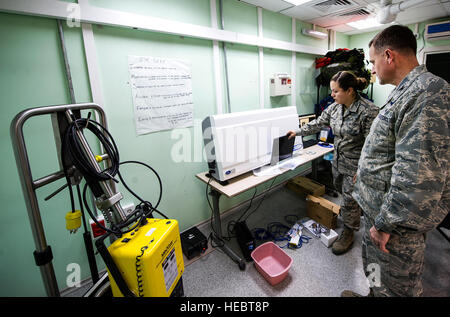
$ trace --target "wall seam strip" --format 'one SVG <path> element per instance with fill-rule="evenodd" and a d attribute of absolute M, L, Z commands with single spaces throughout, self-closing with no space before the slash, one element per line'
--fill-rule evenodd
<path fill-rule="evenodd" d="M 326 54 L 326 50 L 321 48 L 266 38 L 229 31 L 216 29 L 209 27 L 202 26 L 132 13 L 124 12 L 87 5 L 83 5 L 83 10 L 80 10 L 79 23 L 86 23 L 138 29 L 147 31 L 191 37 L 210 40 L 214 40 L 283 50 L 300 52 L 309 54 L 322 55 Z M 60 19 L 68 19 L 68 7 L 77 4 L 53 0 L 0 0 L 0 12 L 14 13 Z"/>
<path fill-rule="evenodd" d="M 222 93 L 223 89 L 222 74 L 220 64 L 220 58 L 219 43 L 217 40 L 213 40 L 213 64 L 215 81 L 216 103 L 216 110 L 217 114 L 223 114 L 223 98 Z M 216 0 L 210 0 L 210 10 L 211 24 L 214 29 L 218 29 L 217 15 Z"/>
<path fill-rule="evenodd" d="M 259 100 L 260 108 L 264 110 L 264 60 L 263 47 L 259 47 L 258 49 L 259 67 Z M 263 38 L 262 14 L 262 9 L 261 7 L 257 7 L 258 29 L 258 37 Z"/>
<path fill-rule="evenodd" d="M 292 82 L 291 87 L 291 105 L 296 107 L 296 88 L 297 84 L 296 79 L 297 81 L 296 66 L 296 52 L 292 52 L 291 71 L 291 78 Z M 292 17 L 292 41 L 295 45 L 296 41 L 296 19 Z"/>

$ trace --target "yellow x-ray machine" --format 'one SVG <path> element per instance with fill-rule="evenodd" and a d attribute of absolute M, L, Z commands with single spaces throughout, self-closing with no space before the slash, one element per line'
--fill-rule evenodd
<path fill-rule="evenodd" d="M 104 288 L 109 278 L 112 296 L 128 296 L 132 297 L 149 296 L 183 296 L 182 276 L 184 267 L 178 223 L 175 219 L 169 219 L 157 209 L 162 196 L 162 182 L 156 171 L 145 163 L 134 161 L 121 162 L 115 142 L 107 130 L 105 113 L 99 105 L 90 103 L 34 108 L 22 111 L 13 120 L 11 126 L 11 136 L 17 163 L 36 247 L 34 255 L 37 264 L 40 268 L 46 291 L 49 296 L 60 296 L 59 290 L 52 264 L 53 253 L 46 241 L 35 190 L 62 178 L 66 178 L 67 184 L 45 199 L 49 199 L 65 188 L 69 189 L 72 207 L 70 212 L 66 215 L 66 227 L 73 234 L 83 223 L 85 231 L 83 235 L 94 285 Z M 59 159 L 60 171 L 33 181 L 23 133 L 23 126 L 28 119 L 40 115 L 51 115 Z M 144 165 L 153 171 L 159 180 L 160 192 L 158 203 L 154 204 L 141 198 L 128 187 L 120 174 L 119 165 L 128 163 Z M 95 245 L 107 267 L 108 279 L 103 275 L 100 279 L 97 269 L 91 235 L 85 223 L 85 210 L 104 234 L 95 240 Z M 119 202 L 124 196 L 114 188 L 119 179 L 123 186 L 140 202 L 132 212 L 126 213 Z M 85 133 L 98 139 L 103 151 L 100 155 L 94 155 Z M 105 223 L 99 222 L 90 205 L 91 200 L 87 194 L 87 188 L 92 194 L 92 199 L 103 215 Z M 76 186 L 81 210 L 75 210 L 73 187 Z M 89 117 L 95 112 L 100 122 L 96 122 Z M 153 218 L 154 211 L 162 215 L 163 219 Z M 82 112 L 88 112 L 87 118 L 82 118 Z M 84 180 L 84 189 L 79 190 Z M 90 290 L 89 294 L 98 294 Z"/>

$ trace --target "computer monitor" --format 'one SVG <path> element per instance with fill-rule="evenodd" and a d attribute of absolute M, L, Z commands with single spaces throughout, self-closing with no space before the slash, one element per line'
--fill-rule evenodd
<path fill-rule="evenodd" d="M 450 82 L 450 49 L 440 51 L 426 52 L 424 57 L 425 63 L 427 70 L 436 75 L 444 79 L 448 82 Z"/>
<path fill-rule="evenodd" d="M 316 134 L 311 134 L 313 135 L 303 136 L 302 137 L 303 148 L 307 148 L 314 145 L 318 143 L 317 137 Z M 299 126 L 300 128 L 304 125 L 316 119 L 316 115 L 312 113 L 310 114 L 305 114 L 299 115 Z"/>

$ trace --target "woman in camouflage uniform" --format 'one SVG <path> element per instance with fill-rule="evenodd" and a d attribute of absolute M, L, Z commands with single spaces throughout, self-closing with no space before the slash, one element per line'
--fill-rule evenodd
<path fill-rule="evenodd" d="M 365 139 L 369 132 L 372 122 L 378 113 L 378 107 L 368 100 L 360 96 L 358 92 L 367 87 L 367 79 L 355 77 L 350 71 L 340 71 L 332 77 L 330 82 L 331 94 L 335 102 L 325 109 L 317 119 L 306 124 L 296 131 L 289 131 L 287 135 L 291 138 L 295 136 L 305 136 L 319 132 L 322 128 L 331 127 L 334 135 L 334 156 L 332 164 L 333 181 L 336 189 L 342 193 L 341 214 L 344 224 L 344 229 L 332 247 L 332 252 L 337 255 L 347 252 L 353 243 L 353 232 L 359 230 L 360 224 L 361 209 L 351 195 L 353 188 L 353 178 L 357 169 L 360 155 Z"/>

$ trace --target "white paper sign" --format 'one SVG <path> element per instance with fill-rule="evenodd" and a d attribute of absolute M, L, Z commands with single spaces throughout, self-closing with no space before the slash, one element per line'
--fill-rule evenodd
<path fill-rule="evenodd" d="M 193 126 L 193 102 L 190 63 L 186 61 L 180 60 L 159 58 L 144 56 L 128 56 L 129 69 L 130 75 L 130 83 L 132 91 L 136 131 L 138 135 L 158 131 Z"/>

